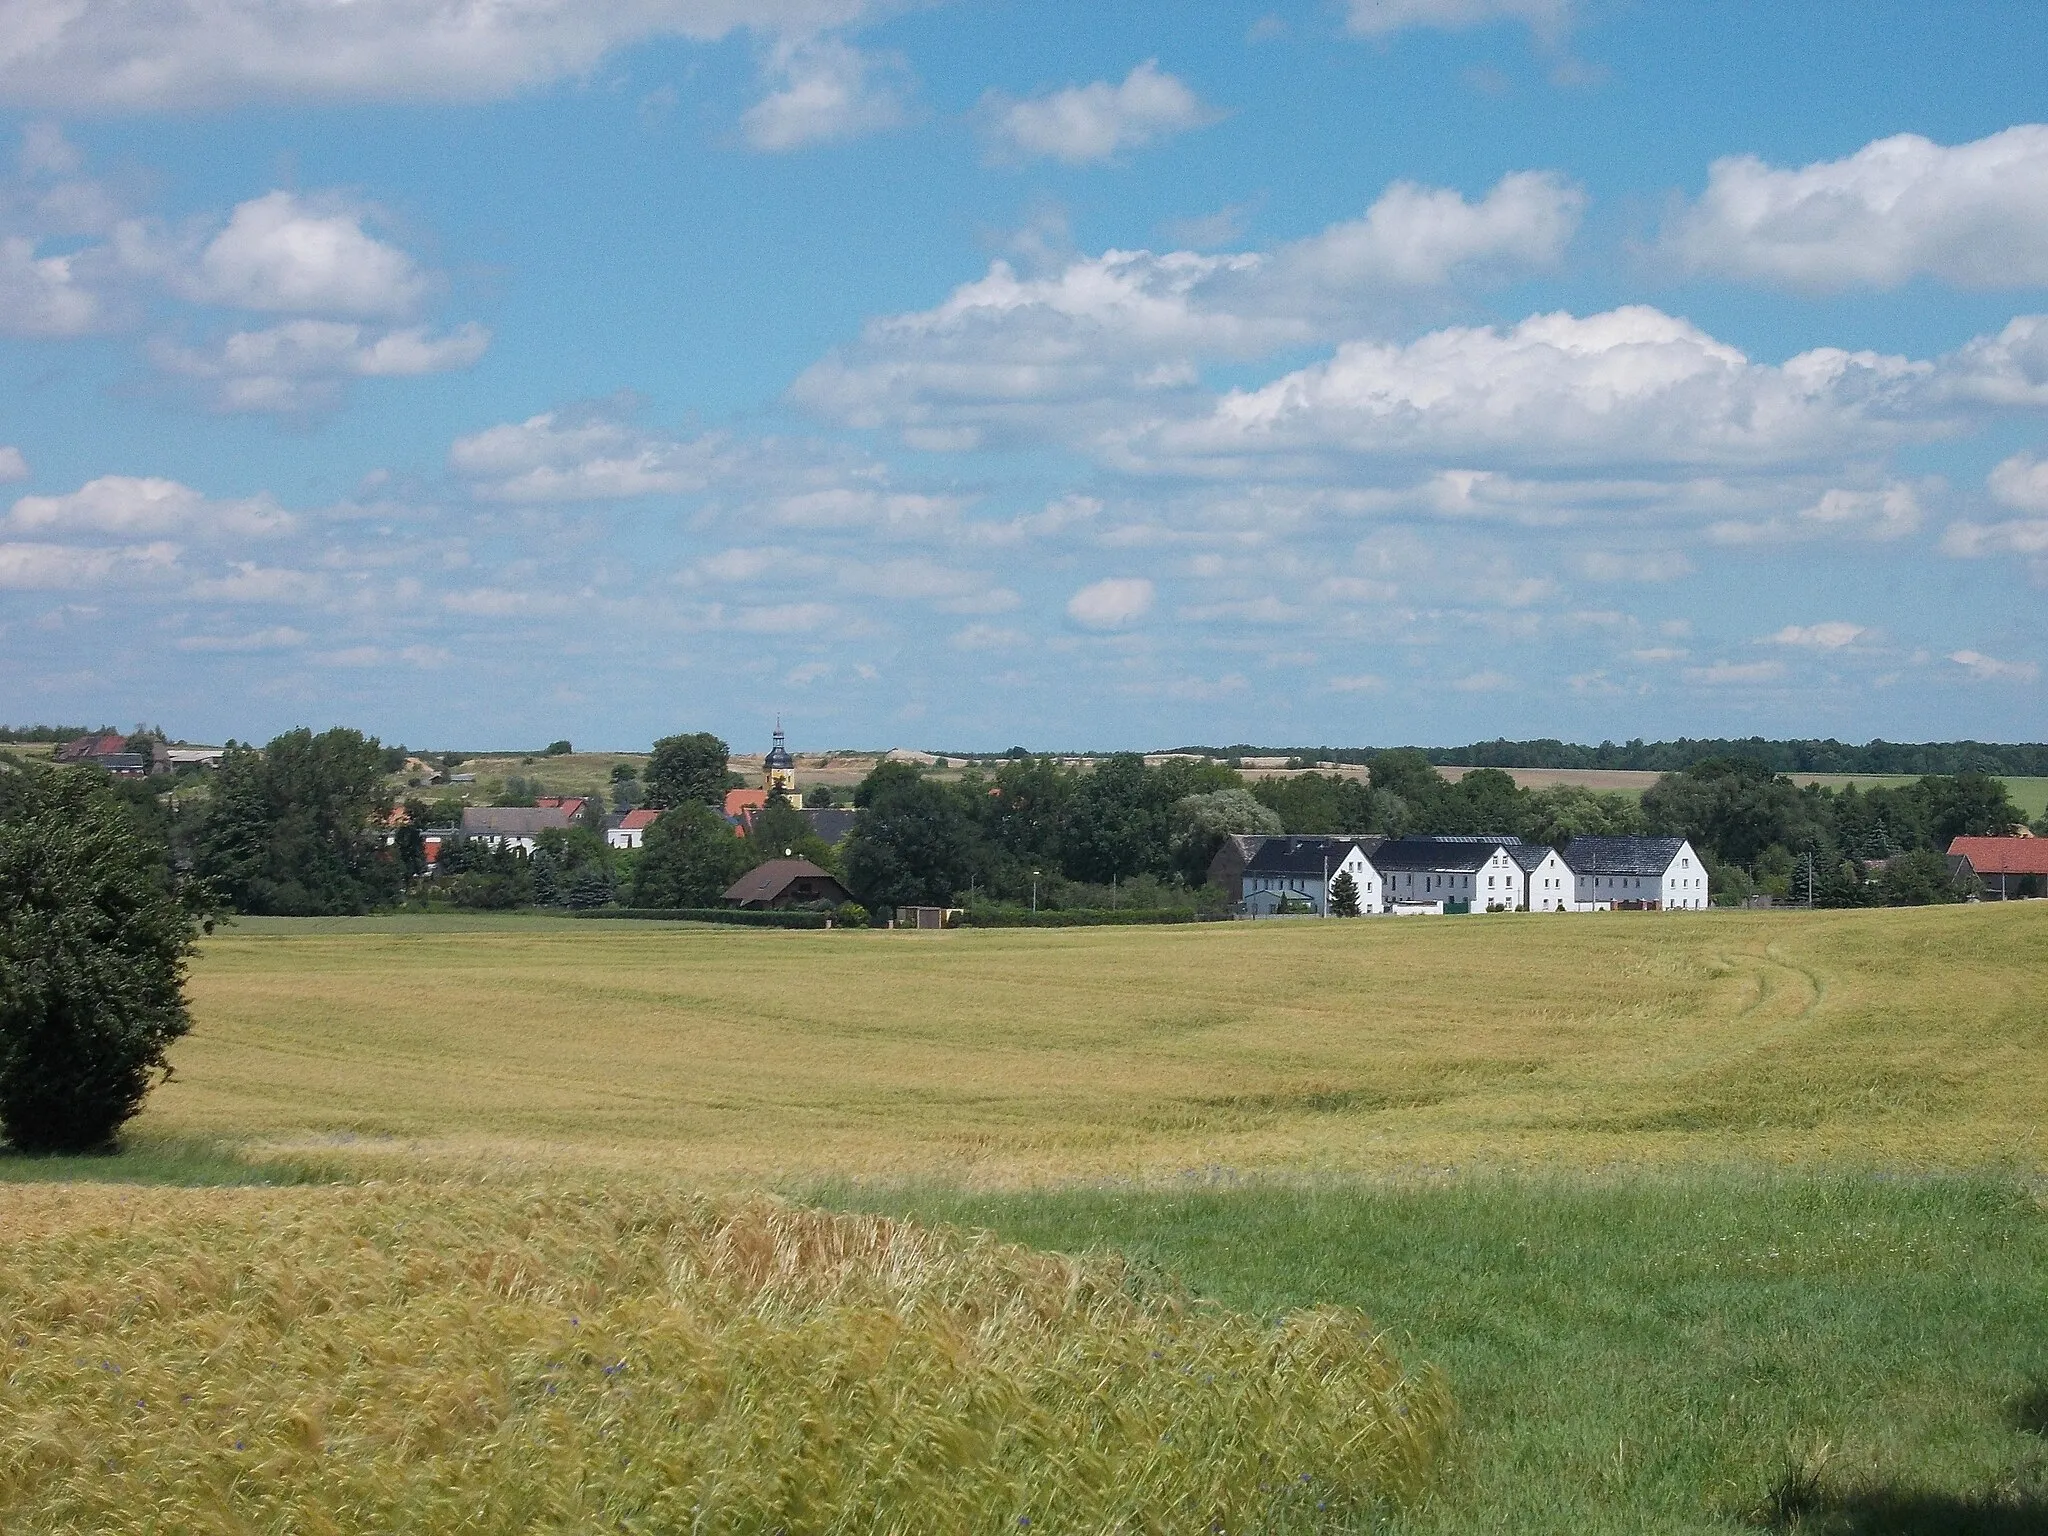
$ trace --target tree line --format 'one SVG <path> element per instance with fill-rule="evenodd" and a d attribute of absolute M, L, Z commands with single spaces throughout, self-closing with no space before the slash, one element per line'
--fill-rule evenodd
<path fill-rule="evenodd" d="M 1755 737 L 1740 739 L 1691 739 L 1651 742 L 1638 738 L 1619 744 L 1608 741 L 1589 747 L 1553 738 L 1513 741 L 1502 738 L 1463 745 L 1415 748 L 1434 765 L 1531 769 L 1611 770 L 1666 773 L 1680 772 L 1701 763 L 1738 757 L 1784 774 L 1947 775 L 1974 773 L 2028 777 L 2048 776 L 2048 744 L 2005 744 L 1968 741 L 1904 744 L 1875 740 L 1859 745 L 1832 740 L 1776 740 Z M 1382 749 L 1347 747 L 1267 747 L 1239 744 L 1227 747 L 1186 747 L 1177 751 L 1221 759 L 1282 758 L 1297 766 L 1368 763 Z"/>

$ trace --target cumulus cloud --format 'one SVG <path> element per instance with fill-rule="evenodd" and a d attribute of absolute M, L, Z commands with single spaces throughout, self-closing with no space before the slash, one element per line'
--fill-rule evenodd
<path fill-rule="evenodd" d="M 189 487 L 167 479 L 113 475 L 100 477 L 66 495 L 22 497 L 15 502 L 7 520 L 10 528 L 20 531 L 72 536 L 92 534 L 130 536 L 174 533 L 191 537 L 271 536 L 291 531 L 297 520 L 266 495 L 240 500 L 214 500 Z"/>
<path fill-rule="evenodd" d="M 1813 289 L 1891 288 L 1922 276 L 1976 289 L 2048 283 L 2048 125 L 2023 125 L 1953 148 L 1907 133 L 1876 141 L 1843 159 L 1783 170 L 1748 155 L 1714 161 L 1704 195 L 1681 214 L 1665 235 L 1665 247 L 1690 270 Z"/>
<path fill-rule="evenodd" d="M 1972 679 L 1977 681 L 2031 683 L 2040 676 L 2040 668 L 2035 662 L 2002 660 L 1971 649 L 1964 649 L 1949 654 L 1947 660 L 1961 668 Z"/>
<path fill-rule="evenodd" d="M 907 74 L 900 60 L 864 52 L 838 39 L 803 36 L 779 42 L 773 53 L 770 74 L 777 87 L 743 114 L 742 126 L 749 145 L 765 152 L 785 152 L 813 144 L 856 137 L 898 126 L 906 120 Z"/>
<path fill-rule="evenodd" d="M 1996 335 L 1975 338 L 1942 360 L 1939 388 L 1945 399 L 2010 408 L 2048 408 L 2048 315 L 2027 315 L 2014 318 Z"/>
<path fill-rule="evenodd" d="M 164 542 L 114 548 L 91 548 L 27 541 L 0 543 L 0 590 L 65 590 L 117 585 L 167 574 L 175 568 L 180 552 L 175 544 Z"/>
<path fill-rule="evenodd" d="M 1844 621 L 1826 621 L 1806 626 L 1788 625 L 1758 643 L 1824 651 L 1841 650 L 1869 637 L 1872 633 L 1867 627 Z"/>
<path fill-rule="evenodd" d="M 246 633 L 229 635 L 197 635 L 181 637 L 174 643 L 180 651 L 204 653 L 246 653 L 293 649 L 304 645 L 309 638 L 307 632 L 288 626 L 276 626 Z"/>
<path fill-rule="evenodd" d="M 1250 458 L 1294 454 L 1507 456 L 1522 464 L 1756 465 L 1795 462 L 1885 445 L 1907 435 L 1900 419 L 1931 365 L 1873 353 L 1818 348 L 1776 366 L 1756 363 L 1687 322 L 1642 305 L 1584 317 L 1561 313 L 1534 316 L 1509 329 L 1457 327 L 1430 333 L 1407 345 L 1362 341 L 1343 344 L 1333 357 L 1254 389 L 1233 390 L 1199 419 L 1157 422 L 1131 434 L 1123 448 L 1131 463 L 1176 461 L 1230 468 Z"/>
<path fill-rule="evenodd" d="M 1066 610 L 1070 619 L 1084 627 L 1094 629 L 1112 629 L 1129 625 L 1144 617 L 1153 607 L 1156 595 L 1153 582 L 1144 578 L 1108 578 L 1084 587 L 1070 597 Z"/>
<path fill-rule="evenodd" d="M 430 281 L 406 252 L 365 232 L 360 213 L 285 191 L 274 191 L 236 206 L 227 224 L 188 261 L 142 225 L 127 225 L 116 238 L 125 262 L 137 269 L 160 271 L 168 287 L 194 302 L 253 310 L 374 317 L 402 314 L 412 309 L 427 292 Z"/>
<path fill-rule="evenodd" d="M 1876 490 L 1828 489 L 1817 500 L 1788 516 L 1775 515 L 1753 520 L 1729 519 L 1714 522 L 1708 532 L 1716 542 L 1734 545 L 1774 543 L 1829 536 L 1845 536 L 1886 542 L 1907 536 L 1920 528 L 1923 514 L 1919 493 L 1910 483 L 1894 482 Z"/>
<path fill-rule="evenodd" d="M 2021 453 L 2002 461 L 1988 474 L 1987 485 L 1993 499 L 2006 506 L 2025 511 L 2048 512 L 2048 463 L 2029 453 Z"/>
<path fill-rule="evenodd" d="M 187 596 L 197 601 L 260 605 L 296 605 L 319 601 L 326 594 L 326 583 L 318 573 L 280 567 L 264 567 L 255 561 L 230 562 L 227 574 L 196 579 L 187 587 Z"/>
<path fill-rule="evenodd" d="M 151 356 L 161 371 L 197 382 L 213 407 L 228 412 L 295 413 L 333 408 L 340 402 L 347 384 L 354 379 L 416 376 L 467 368 L 479 360 L 490 344 L 490 331 L 474 322 L 437 336 L 423 325 L 379 332 L 350 321 L 294 320 L 268 329 L 232 333 L 216 347 L 204 351 L 161 341 L 151 348 Z"/>
<path fill-rule="evenodd" d="M 1476 204 L 1451 191 L 1395 184 L 1362 216 L 1268 253 L 1114 251 L 1074 261 L 1044 276 L 1026 277 L 1001 259 L 934 309 L 873 320 L 855 347 L 833 352 L 805 372 L 790 390 L 794 401 L 851 426 L 897 426 L 932 448 L 972 448 L 986 431 L 1013 432 L 1073 419 L 1100 420 L 1099 403 L 1185 391 L 1199 383 L 1199 362 L 1208 359 L 1247 359 L 1326 338 L 1396 292 L 1436 288 L 1467 272 L 1525 269 L 1555 261 L 1578 224 L 1584 194 L 1550 173 L 1518 173 L 1505 178 Z"/>
<path fill-rule="evenodd" d="M 639 430 L 605 406 L 541 413 L 522 422 L 502 424 L 456 440 L 450 449 L 450 465 L 470 482 L 473 493 L 482 499 L 515 502 L 567 502 L 690 492 L 703 489 L 718 472 L 727 443 L 715 434 L 685 441 Z"/>
<path fill-rule="evenodd" d="M 1751 663 L 1718 662 L 1708 666 L 1685 669 L 1683 675 L 1688 682 L 1709 686 L 1722 686 L 1754 684 L 1776 681 L 1784 676 L 1786 670 L 1783 663 L 1775 661 L 1760 661 Z"/>
<path fill-rule="evenodd" d="M 76 255 L 38 255 L 35 241 L 21 235 L 0 236 L 0 334 L 29 337 L 67 337 L 85 334 L 100 328 L 105 321 L 105 309 L 98 295 L 80 280 Z"/>
<path fill-rule="evenodd" d="M 267 100 L 473 101 L 497 99 L 589 72 L 615 49 L 664 35 L 709 42 L 738 31 L 801 35 L 856 22 L 871 8 L 866 0 L 520 0 L 350 0 L 158 0 L 122 5 L 88 5 L 69 0 L 9 0 L 0 34 L 0 102 L 62 110 L 145 111 Z"/>
<path fill-rule="evenodd" d="M 19 448 L 11 446 L 0 446 L 0 482 L 18 481 L 29 477 L 29 471 L 26 459 Z"/>
<path fill-rule="evenodd" d="M 1098 81 L 1019 101 L 992 90 L 981 101 L 983 134 L 998 157 L 1024 159 L 1052 158 L 1073 166 L 1098 162 L 1217 120 L 1217 116 L 1184 81 L 1159 69 L 1155 58 L 1136 65 L 1121 83 Z"/>
<path fill-rule="evenodd" d="M 1414 28 L 1457 30 L 1504 21 L 1525 23 L 1544 36 L 1562 31 L 1569 20 L 1575 0 L 1349 0 L 1347 27 L 1355 35 L 1376 37 Z"/>

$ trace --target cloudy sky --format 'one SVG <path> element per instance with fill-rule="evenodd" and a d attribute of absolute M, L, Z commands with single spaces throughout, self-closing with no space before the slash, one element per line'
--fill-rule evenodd
<path fill-rule="evenodd" d="M 2042 739 L 2048 715 L 2048 9 L 2037 2 L 1823 6 L 1624 0 L 925 0 L 0 0 L 0 720 L 157 721 L 194 740 L 344 722 L 418 745 L 640 745 L 673 728 L 712 728 L 751 748 L 780 710 L 797 745 L 1082 746 L 1737 734 Z"/>

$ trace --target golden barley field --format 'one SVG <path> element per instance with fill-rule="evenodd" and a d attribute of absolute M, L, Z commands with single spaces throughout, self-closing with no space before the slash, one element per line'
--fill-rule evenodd
<path fill-rule="evenodd" d="M 138 1126 L 146 1134 L 221 1137 L 248 1147 L 330 1152 L 367 1167 L 635 1168 L 712 1187 L 799 1187 L 812 1180 L 933 1178 L 961 1187 L 1505 1168 L 1598 1170 L 1721 1163 L 2038 1170 L 2048 1152 L 2048 903 L 1867 912 L 1531 915 L 928 934 L 752 931 L 647 923 L 526 918 L 242 923 L 208 939 L 192 975 L 196 1026 Z"/>

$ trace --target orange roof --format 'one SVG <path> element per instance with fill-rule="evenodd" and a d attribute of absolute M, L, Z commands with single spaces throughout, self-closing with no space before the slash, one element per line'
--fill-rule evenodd
<path fill-rule="evenodd" d="M 642 830 L 652 825 L 662 814 L 659 809 L 635 809 L 624 814 L 619 824 L 621 830 Z"/>
<path fill-rule="evenodd" d="M 2048 839 L 2029 837 L 1958 837 L 1949 844 L 1948 854 L 1968 856 L 1973 869 L 1980 875 L 2048 875 Z"/>
<path fill-rule="evenodd" d="M 765 789 L 734 789 L 727 792 L 724 801 L 724 813 L 728 818 L 740 816 L 744 811 L 766 807 L 769 792 Z"/>

